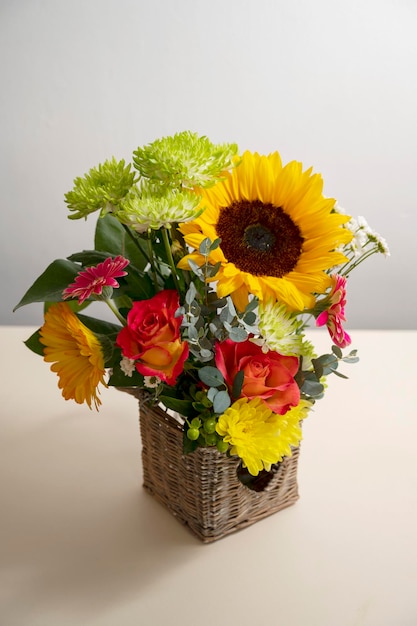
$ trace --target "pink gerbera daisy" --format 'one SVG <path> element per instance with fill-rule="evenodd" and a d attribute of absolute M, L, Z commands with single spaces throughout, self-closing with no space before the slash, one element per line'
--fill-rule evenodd
<path fill-rule="evenodd" d="M 332 289 L 329 295 L 330 306 L 319 315 L 316 320 L 316 326 L 320 326 L 327 325 L 327 327 L 333 342 L 338 347 L 343 348 L 351 343 L 351 338 L 343 328 L 342 322 L 346 321 L 345 315 L 346 295 L 346 278 L 339 275 L 331 275 L 332 283 Z"/>
<path fill-rule="evenodd" d="M 128 273 L 124 269 L 130 262 L 122 256 L 117 256 L 114 258 L 110 257 L 96 266 L 92 266 L 80 272 L 75 279 L 75 282 L 68 286 L 63 292 L 63 298 L 78 297 L 78 304 L 82 304 L 88 298 L 93 294 L 100 295 L 104 287 L 118 288 L 119 284 L 115 279 L 126 275 Z"/>

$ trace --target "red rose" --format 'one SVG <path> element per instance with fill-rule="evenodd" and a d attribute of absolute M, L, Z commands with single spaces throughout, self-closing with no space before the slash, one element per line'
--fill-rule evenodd
<path fill-rule="evenodd" d="M 180 340 L 180 328 L 182 317 L 173 317 L 179 306 L 179 300 L 178 293 L 174 290 L 163 290 L 148 300 L 134 302 L 132 308 L 127 315 L 127 326 L 122 329 L 117 338 L 117 344 L 121 349 L 124 356 L 137 361 L 136 366 L 137 371 L 143 375 L 156 376 L 170 385 L 174 385 L 178 376 L 183 370 L 184 363 L 188 356 L 189 350 L 187 343 Z"/>
<path fill-rule="evenodd" d="M 259 346 L 247 340 L 238 344 L 229 339 L 216 345 L 216 352 L 215 361 L 217 367 L 221 372 L 230 391 L 232 389 L 234 378 L 239 371 L 244 371 L 244 378 L 240 397 L 254 398 L 259 397 L 265 402 L 272 411 L 281 415 L 285 413 L 293 406 L 298 405 L 300 398 L 300 391 L 294 377 L 298 370 L 299 361 L 297 357 L 285 356 L 273 351 L 263 352 Z"/>

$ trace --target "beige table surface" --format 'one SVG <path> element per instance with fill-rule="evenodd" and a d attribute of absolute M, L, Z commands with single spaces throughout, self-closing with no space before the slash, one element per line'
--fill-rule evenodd
<path fill-rule="evenodd" d="M 215 544 L 203 545 L 141 488 L 140 443 L 135 399 L 112 389 L 103 391 L 100 413 L 61 399 L 55 377 L 44 362 L 21 343 L 34 329 L 23 327 L 1 327 L 0 332 L 1 357 L 0 422 L 1 543 L 0 548 L 0 626 L 214 626 L 417 626 L 417 378 L 416 374 L 417 332 L 352 331 L 353 346 L 359 350 L 361 362 L 342 368 L 350 380 L 330 378 L 328 393 L 305 423 L 299 473 L 301 499 L 295 505 Z M 326 331 L 315 331 L 320 346 L 327 352 L 330 345 Z"/>

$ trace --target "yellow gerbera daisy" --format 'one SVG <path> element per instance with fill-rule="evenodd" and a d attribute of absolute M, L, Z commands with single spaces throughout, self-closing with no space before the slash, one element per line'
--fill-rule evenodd
<path fill-rule="evenodd" d="M 208 261 L 212 264 L 220 263 L 219 271 L 212 280 L 217 281 L 217 292 L 220 297 L 230 295 L 239 310 L 243 310 L 248 302 L 248 294 L 254 294 L 262 301 L 268 299 L 283 301 L 291 310 L 301 310 L 314 307 L 314 293 L 324 294 L 331 283 L 326 270 L 346 261 L 346 257 L 335 249 L 352 240 L 352 233 L 342 226 L 350 217 L 333 211 L 335 199 L 322 196 L 323 181 L 319 174 L 312 174 L 311 168 L 303 172 L 301 163 L 293 161 L 283 167 L 278 152 L 263 157 L 256 153 L 245 152 L 239 165 L 212 188 L 199 190 L 205 209 L 198 218 L 179 227 L 186 242 L 195 251 L 181 259 L 179 268 L 189 269 L 188 260 L 191 259 L 200 266 L 204 263 L 204 256 L 198 251 L 203 239 L 221 239 L 221 244 L 209 254 Z"/>
<path fill-rule="evenodd" d="M 75 315 L 67 303 L 58 303 L 51 306 L 45 314 L 45 322 L 40 331 L 40 340 L 44 347 L 44 360 L 52 364 L 50 369 L 58 375 L 59 379 L 58 385 L 65 400 L 73 399 L 79 404 L 86 402 L 91 410 L 93 401 L 96 409 L 101 403 L 97 395 L 99 382 L 106 386 L 104 379 L 105 372 L 103 355 L 100 343 L 94 334 Z"/>
<path fill-rule="evenodd" d="M 272 464 L 278 463 L 285 456 L 292 456 L 292 446 L 298 446 L 302 436 L 300 421 L 306 417 L 311 404 L 304 400 L 283 415 L 272 412 L 261 399 L 240 398 L 220 416 L 216 426 L 216 431 L 231 447 L 230 454 L 239 456 L 251 475 L 257 476 L 260 471 L 265 470 L 269 471 Z"/>

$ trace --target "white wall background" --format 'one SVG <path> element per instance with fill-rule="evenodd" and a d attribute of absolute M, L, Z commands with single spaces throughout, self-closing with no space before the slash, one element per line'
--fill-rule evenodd
<path fill-rule="evenodd" d="M 41 305 L 30 305 L 13 314 L 12 308 L 50 261 L 92 246 L 95 215 L 87 221 L 68 221 L 64 197 L 74 178 L 111 156 L 130 159 L 132 150 L 161 136 L 188 129 L 207 135 L 215 142 L 237 141 L 240 147 L 266 153 L 279 149 L 285 161 L 296 159 L 324 174 L 326 196 L 334 196 L 351 215 L 365 215 L 372 227 L 389 241 L 392 258 L 377 256 L 352 275 L 349 286 L 348 328 L 417 328 L 416 256 L 417 240 L 416 182 L 417 150 L 417 2 L 409 0 L 0 0 L 1 115 L 0 222 L 2 280 L 0 322 L 4 324 L 41 324 Z"/>

